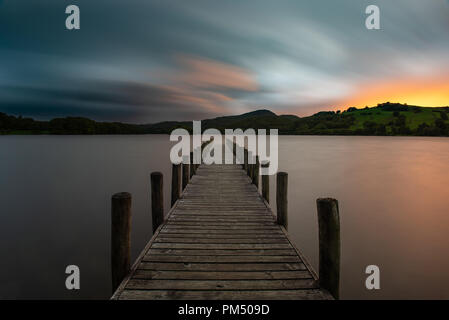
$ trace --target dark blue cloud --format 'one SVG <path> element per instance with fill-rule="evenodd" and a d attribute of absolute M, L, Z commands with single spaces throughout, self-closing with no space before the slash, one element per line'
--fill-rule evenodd
<path fill-rule="evenodd" d="M 255 107 L 268 107 L 278 112 L 309 113 L 335 105 L 353 94 L 360 83 L 390 80 L 400 76 L 421 77 L 449 70 L 447 55 L 449 48 L 449 6 L 440 0 L 379 0 L 374 2 L 380 6 L 382 31 L 369 31 L 364 27 L 365 9 L 373 1 L 345 0 L 285 0 L 219 1 L 201 0 L 143 1 L 95 0 L 59 1 L 49 0 L 31 1 L 0 1 L 0 111 L 48 118 L 67 114 L 89 116 L 97 119 L 139 122 L 153 122 L 165 119 L 188 119 L 247 111 Z M 257 90 L 243 90 L 220 86 L 200 87 L 178 80 L 188 74 L 188 67 L 179 63 L 179 55 L 194 56 L 199 61 L 209 60 L 231 69 L 238 68 L 257 84 Z M 65 30 L 65 6 L 76 3 L 81 8 L 81 31 Z"/>

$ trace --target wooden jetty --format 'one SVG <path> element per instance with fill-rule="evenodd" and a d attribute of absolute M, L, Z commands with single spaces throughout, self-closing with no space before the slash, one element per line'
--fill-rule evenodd
<path fill-rule="evenodd" d="M 129 261 L 129 252 L 124 251 L 113 259 L 113 278 L 115 264 L 119 265 L 121 275 L 115 271 L 116 286 L 112 299 L 307 299 L 329 299 L 338 298 L 339 259 L 339 231 L 328 222 L 338 216 L 338 208 L 334 199 L 318 199 L 318 209 L 320 217 L 320 279 L 290 239 L 286 229 L 286 217 L 275 217 L 266 199 L 262 197 L 254 181 L 254 166 L 246 163 L 242 165 L 190 165 L 194 173 L 180 195 L 179 186 L 181 180 L 179 166 L 174 165 L 173 179 L 178 185 L 172 187 L 172 208 L 154 232 L 153 236 L 132 267 L 123 267 L 123 259 Z M 153 190 L 152 201 L 163 202 L 160 192 Z M 278 210 L 286 210 L 286 204 L 278 205 Z M 286 181 L 280 191 L 286 193 Z M 269 183 L 263 182 L 264 188 L 268 188 Z M 156 205 L 156 211 L 160 212 L 160 205 Z M 279 202 L 283 195 L 277 195 Z M 262 194 L 269 194 L 266 189 Z M 125 236 L 125 242 L 130 240 Z"/>

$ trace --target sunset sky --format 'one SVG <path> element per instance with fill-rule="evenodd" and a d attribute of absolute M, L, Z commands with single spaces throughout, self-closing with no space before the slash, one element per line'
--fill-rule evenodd
<path fill-rule="evenodd" d="M 184 120 L 201 119 L 267 108 L 279 114 L 309 115 L 322 110 L 345 109 L 350 106 L 365 107 L 388 101 L 427 106 L 449 106 L 449 0 L 316 0 L 312 1 L 300 0 L 157 0 L 80 0 L 74 1 L 56 0 L 0 0 L 0 112 L 46 119 L 62 116 L 84 116 L 99 120 L 150 123 L 165 120 Z M 76 3 L 81 9 L 81 31 L 65 30 L 65 6 Z M 381 8 L 381 31 L 365 29 L 365 8 L 372 3 Z"/>

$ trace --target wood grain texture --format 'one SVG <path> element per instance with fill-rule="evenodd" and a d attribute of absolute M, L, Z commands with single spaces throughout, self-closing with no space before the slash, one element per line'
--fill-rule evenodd
<path fill-rule="evenodd" d="M 272 212 L 241 165 L 206 165 L 202 164 L 197 169 L 164 222 L 134 265 L 130 273 L 114 294 L 113 299 L 333 299 L 327 291 L 320 289 L 315 273 L 292 244 L 284 228 L 277 224 Z"/>

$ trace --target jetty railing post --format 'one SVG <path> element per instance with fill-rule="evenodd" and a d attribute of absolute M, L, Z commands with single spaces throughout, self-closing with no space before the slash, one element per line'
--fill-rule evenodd
<path fill-rule="evenodd" d="M 196 172 L 199 166 L 199 164 L 201 161 L 201 157 L 202 157 L 201 153 L 201 149 L 199 146 L 196 150 L 196 162 L 198 163 L 194 164 L 195 170 L 195 175 L 196 173 Z"/>
<path fill-rule="evenodd" d="M 190 175 L 190 168 L 189 161 L 183 161 L 182 168 L 182 189 L 183 191 L 186 187 L 189 181 Z"/>
<path fill-rule="evenodd" d="M 245 147 L 243 150 L 244 152 L 244 159 L 243 168 L 247 173 L 248 165 L 248 151 Z"/>
<path fill-rule="evenodd" d="M 265 200 L 269 203 L 269 175 L 262 175 L 262 195 Z M 264 161 L 261 163 L 261 167 L 263 168 L 267 168 L 269 167 L 269 163 L 268 161 Z"/>
<path fill-rule="evenodd" d="M 257 190 L 259 187 L 259 174 L 260 170 L 259 165 L 260 167 L 259 158 L 260 157 L 256 156 L 256 162 L 253 167 L 252 183 L 256 186 Z"/>
<path fill-rule="evenodd" d="M 255 165 L 254 163 L 249 165 L 250 167 L 250 176 L 249 174 L 252 183 L 254 183 L 254 175 L 255 169 Z"/>
<path fill-rule="evenodd" d="M 317 199 L 317 207 L 319 230 L 319 283 L 321 287 L 329 291 L 332 296 L 336 299 L 339 299 L 340 260 L 340 227 L 338 202 L 336 199 L 328 198 Z"/>
<path fill-rule="evenodd" d="M 130 193 L 122 192 L 113 195 L 111 201 L 111 256 L 112 292 L 114 292 L 130 271 L 131 256 L 130 255 L 130 241 L 131 219 L 131 202 L 132 198 Z"/>
<path fill-rule="evenodd" d="M 163 174 L 160 172 L 151 172 L 151 190 L 152 212 L 152 221 L 153 233 L 156 231 L 160 224 L 162 224 L 164 220 L 164 216 L 163 193 Z"/>
<path fill-rule="evenodd" d="M 251 165 L 250 160 L 252 156 L 252 155 L 251 151 L 248 151 L 247 154 L 248 158 L 247 156 L 247 174 L 250 178 L 251 176 L 251 169 L 252 163 Z"/>
<path fill-rule="evenodd" d="M 192 151 L 190 154 L 190 179 L 192 178 L 195 173 L 195 168 L 193 155 L 194 155 Z"/>
<path fill-rule="evenodd" d="M 172 207 L 179 198 L 181 194 L 181 179 L 182 171 L 181 164 L 172 164 L 172 175 L 171 196 L 171 205 Z"/>
<path fill-rule="evenodd" d="M 278 172 L 276 178 L 276 195 L 277 217 L 277 223 L 285 227 L 285 229 L 288 229 L 288 174 L 285 172 Z"/>

